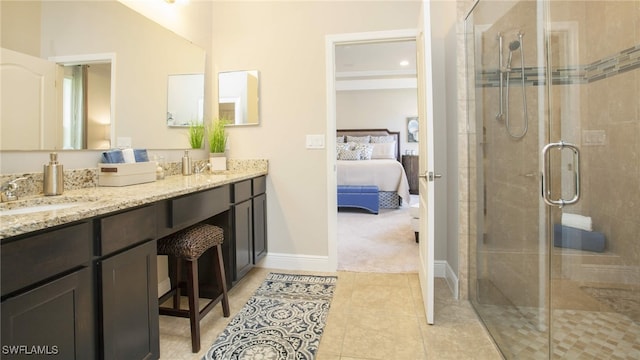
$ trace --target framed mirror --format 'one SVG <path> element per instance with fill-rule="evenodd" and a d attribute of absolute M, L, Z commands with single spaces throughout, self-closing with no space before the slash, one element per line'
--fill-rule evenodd
<path fill-rule="evenodd" d="M 260 121 L 259 110 L 259 72 L 256 70 L 238 71 L 220 72 L 218 75 L 218 95 L 219 117 L 229 120 L 228 126 L 249 125 L 258 125 Z"/>
<path fill-rule="evenodd" d="M 204 116 L 204 74 L 182 74 L 180 75 L 168 75 L 168 81 L 167 92 L 168 96 L 167 103 L 167 126 L 187 127 L 192 124 L 202 124 Z"/>

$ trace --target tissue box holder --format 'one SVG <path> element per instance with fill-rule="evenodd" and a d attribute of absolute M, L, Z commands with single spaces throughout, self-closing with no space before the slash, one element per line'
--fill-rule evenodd
<path fill-rule="evenodd" d="M 152 182 L 156 180 L 156 162 L 141 162 L 137 163 L 98 163 L 98 186 L 124 186 Z"/>

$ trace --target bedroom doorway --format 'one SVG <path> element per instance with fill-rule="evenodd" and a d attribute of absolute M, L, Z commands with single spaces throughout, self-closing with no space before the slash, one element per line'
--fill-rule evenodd
<path fill-rule="evenodd" d="M 333 105 L 328 105 L 328 111 L 332 112 L 328 126 L 327 135 L 342 129 L 387 129 L 398 134 L 397 162 L 402 170 L 402 155 L 418 156 L 418 143 L 410 141 L 412 135 L 408 128 L 410 118 L 417 117 L 416 30 L 337 35 L 331 45 L 335 52 L 328 61 L 336 65 L 331 77 L 333 91 L 329 98 Z M 418 272 L 419 267 L 418 246 L 412 226 L 408 203 L 418 203 L 417 196 L 408 194 L 399 209 L 381 209 L 377 216 L 364 210 L 347 210 L 338 212 L 337 205 L 332 207 L 336 221 L 335 242 L 330 245 L 330 253 L 336 254 L 336 266 L 337 270 L 398 273 L 403 272 Z M 327 136 L 327 149 L 332 150 L 335 146 L 333 137 Z M 337 151 L 330 155 L 333 164 L 338 155 Z M 329 180 L 336 185 L 336 177 Z M 377 59 L 373 63 L 365 59 Z M 337 174 L 335 169 L 329 173 Z M 406 63 L 400 64 L 404 59 Z"/>

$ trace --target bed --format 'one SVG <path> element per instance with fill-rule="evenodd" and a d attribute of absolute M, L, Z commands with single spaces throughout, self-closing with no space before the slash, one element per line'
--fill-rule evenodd
<path fill-rule="evenodd" d="M 349 129 L 345 130 L 337 130 L 336 138 L 337 174 L 337 186 L 378 186 L 380 208 L 398 208 L 403 204 L 410 205 L 409 185 L 405 171 L 400 161 L 401 157 L 400 150 L 400 133 L 390 131 L 386 129 Z"/>

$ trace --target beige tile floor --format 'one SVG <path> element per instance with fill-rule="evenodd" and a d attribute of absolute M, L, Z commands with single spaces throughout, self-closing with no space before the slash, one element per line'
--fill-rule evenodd
<path fill-rule="evenodd" d="M 453 299 L 450 291 L 443 279 L 436 279 L 435 324 L 427 326 L 417 274 L 397 274 L 337 272 L 338 282 L 316 360 L 365 360 L 380 359 L 391 360 L 436 359 L 503 359 L 500 355 L 469 303 Z M 188 319 L 160 316 L 160 337 L 161 359 L 179 360 L 184 359 L 201 359 L 232 317 L 239 311 L 262 281 L 268 272 L 277 270 L 255 269 L 230 291 L 231 318 L 223 318 L 219 305 L 201 322 L 201 336 L 202 350 L 197 354 L 191 353 L 189 326 Z"/>

